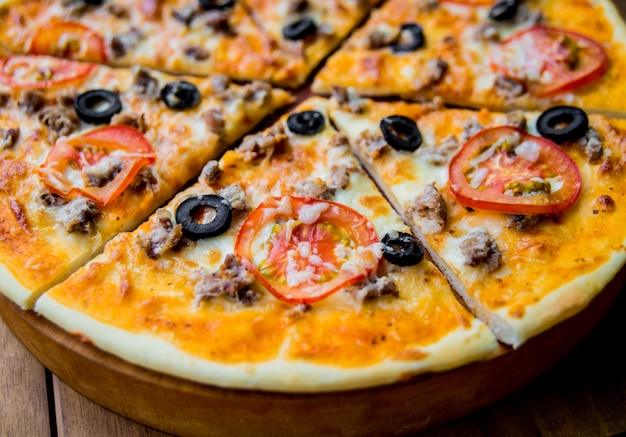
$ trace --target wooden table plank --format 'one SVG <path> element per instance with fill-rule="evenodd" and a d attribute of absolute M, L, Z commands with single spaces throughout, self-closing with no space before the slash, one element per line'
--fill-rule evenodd
<path fill-rule="evenodd" d="M 4 322 L 0 318 L 0 436 L 45 436 L 51 434 L 45 368 L 18 342 Z"/>
<path fill-rule="evenodd" d="M 53 383 L 56 408 L 56 420 L 59 437 L 81 437 L 91 435 L 97 430 L 97 435 L 108 436 L 141 437 L 165 437 L 169 435 L 129 420 L 123 417 L 113 413 L 98 405 L 76 392 L 55 376 Z"/>

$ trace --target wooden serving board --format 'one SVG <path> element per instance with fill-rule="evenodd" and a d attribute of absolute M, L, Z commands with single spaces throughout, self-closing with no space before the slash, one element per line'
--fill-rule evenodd
<path fill-rule="evenodd" d="M 462 416 L 486 406 L 517 390 L 544 372 L 571 351 L 600 321 L 618 294 L 626 279 L 625 267 L 584 311 L 529 341 L 517 350 L 505 350 L 496 358 L 440 373 L 425 374 L 406 382 L 371 389 L 319 394 L 288 394 L 224 389 L 192 382 L 145 369 L 122 360 L 78 339 L 32 311 L 22 310 L 0 294 L 0 315 L 20 342 L 45 366 L 72 388 L 97 403 L 121 415 L 154 428 L 177 435 L 202 436 L 237 436 L 249 434 L 252 429 L 257 436 L 343 435 L 352 436 L 405 435 L 427 429 Z"/>

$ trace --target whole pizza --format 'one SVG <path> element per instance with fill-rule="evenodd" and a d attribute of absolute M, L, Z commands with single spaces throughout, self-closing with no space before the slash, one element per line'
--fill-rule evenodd
<path fill-rule="evenodd" d="M 211 386 L 293 393 L 330 392 L 380 386 L 495 358 L 582 311 L 626 264 L 626 87 L 626 28 L 613 4 L 606 0 L 320 0 L 141 0 L 28 0 L 2 2 L 0 13 L 0 292 L 23 309 L 33 311 L 84 341 L 136 365 Z"/>

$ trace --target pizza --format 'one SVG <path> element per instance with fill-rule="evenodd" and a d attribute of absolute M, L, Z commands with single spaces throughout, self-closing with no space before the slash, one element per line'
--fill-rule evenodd
<path fill-rule="evenodd" d="M 444 275 L 426 258 L 419 242 L 369 179 L 350 150 L 346 138 L 331 127 L 327 112 L 328 100 L 314 98 L 300 105 L 266 130 L 246 137 L 237 148 L 227 151 L 219 161 L 209 161 L 197 183 L 183 191 L 131 233 L 121 234 L 107 245 L 104 252 L 37 301 L 36 311 L 74 334 L 133 363 L 189 379 L 220 386 L 277 391 L 317 392 L 358 388 L 396 382 L 427 371 L 442 370 L 492 356 L 499 348 L 492 333 L 456 300 Z"/>
<path fill-rule="evenodd" d="M 221 73 L 238 80 L 265 80 L 282 86 L 295 87 L 304 83 L 311 72 L 349 33 L 374 4 L 376 0 L 270 1 L 210 0 L 195 1 L 177 0 L 107 1 L 65 0 L 30 0 L 26 1 L 6 1 L 0 8 L 0 43 L 9 54 L 42 54 L 127 67 L 137 65 L 178 73 L 202 75 Z"/>
<path fill-rule="evenodd" d="M 626 262 L 624 247 L 626 241 L 624 168 L 626 148 L 626 120 L 608 118 L 600 114 L 588 115 L 578 107 L 556 106 L 542 112 L 499 112 L 441 108 L 433 105 L 364 101 L 358 108 L 339 101 L 331 111 L 331 117 L 336 126 L 347 135 L 355 152 L 391 202 L 410 225 L 473 314 L 487 323 L 499 340 L 516 348 L 529 339 L 584 308 L 608 283 Z"/>
<path fill-rule="evenodd" d="M 118 232 L 133 229 L 184 185 L 199 174 L 203 166 L 276 109 L 291 102 L 291 96 L 261 81 L 237 86 L 221 75 L 204 78 L 173 76 L 139 67 L 132 69 L 115 69 L 99 64 L 84 63 L 41 55 L 17 55 L 4 58 L 0 75 L 0 204 L 0 272 L 3 292 L 25 309 L 31 307 L 38 295 L 73 271 L 102 249 L 103 244 Z"/>
<path fill-rule="evenodd" d="M 623 82 L 626 68 L 626 28 L 613 3 L 608 0 L 581 0 L 562 2 L 549 0 L 503 1 L 440 0 L 390 0 L 372 13 L 370 19 L 349 38 L 338 52 L 332 55 L 315 79 L 313 89 L 316 93 L 331 94 L 334 87 L 350 88 L 358 95 L 377 96 L 398 96 L 410 100 L 424 100 L 440 98 L 448 104 L 479 109 L 485 107 L 495 110 L 526 109 L 545 109 L 556 104 L 575 105 L 590 111 L 623 116 L 624 87 L 615 85 Z"/>

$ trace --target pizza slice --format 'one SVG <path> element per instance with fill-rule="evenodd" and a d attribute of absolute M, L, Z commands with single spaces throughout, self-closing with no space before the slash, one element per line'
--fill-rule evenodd
<path fill-rule="evenodd" d="M 401 212 L 472 312 L 487 323 L 500 340 L 515 347 L 583 309 L 609 282 L 625 264 L 626 220 L 626 187 L 624 183 L 626 121 L 587 114 L 578 107 L 556 106 L 541 113 L 516 111 L 508 113 L 442 108 L 432 104 L 378 103 L 363 100 L 358 104 L 336 103 L 330 117 L 341 132 L 347 135 L 355 151 L 396 209 Z"/>
<path fill-rule="evenodd" d="M 1 292 L 24 308 L 30 308 L 39 294 L 68 275 L 100 250 L 105 242 L 119 232 L 133 229 L 159 206 L 168 200 L 185 184 L 199 174 L 203 166 L 276 109 L 293 100 L 286 92 L 272 89 L 267 83 L 257 82 L 243 86 L 230 83 L 227 78 L 218 75 L 203 79 L 168 75 L 141 68 L 119 69 L 44 56 L 16 56 L 3 58 L 0 74 L 0 258 Z"/>
<path fill-rule="evenodd" d="M 361 28 L 333 55 L 315 78 L 313 88 L 316 93 L 330 94 L 334 88 L 351 88 L 356 94 L 370 96 L 398 96 L 411 100 L 440 99 L 449 104 L 480 109 L 485 107 L 495 110 L 520 109 L 543 109 L 556 104 L 576 105 L 590 111 L 624 116 L 623 102 L 626 92 L 620 84 L 626 65 L 626 27 L 614 5 L 608 0 L 554 1 L 550 0 L 480 1 L 458 0 L 391 0 L 374 12 L 365 26 Z"/>
<path fill-rule="evenodd" d="M 248 2 L 228 0 L 148 0 L 136 1 L 114 0 L 96 2 L 80 0 L 59 0 L 53 1 L 29 0 L 20 2 L 10 1 L 0 8 L 0 39 L 6 50 L 18 54 L 43 54 L 93 62 L 101 62 L 118 66 L 140 65 L 171 72 L 202 75 L 218 72 L 240 80 L 264 80 L 284 86 L 294 87 L 302 84 L 320 61 L 332 51 L 373 6 L 373 0 L 351 0 L 314 2 L 285 0 L 270 2 L 257 0 Z"/>
<path fill-rule="evenodd" d="M 226 152 L 220 160 L 209 162 L 196 183 L 180 193 L 133 232 L 117 235 L 100 255 L 38 299 L 35 310 L 68 331 L 130 362 L 188 379 L 225 387 L 291 392 L 320 392 L 353 389 L 397 382 L 427 371 L 439 371 L 494 356 L 500 348 L 490 331 L 458 302 L 441 272 L 425 256 L 421 246 L 361 168 L 344 138 L 328 123 L 327 100 L 316 98 L 306 101 L 263 132 L 246 137 L 237 148 Z"/>

